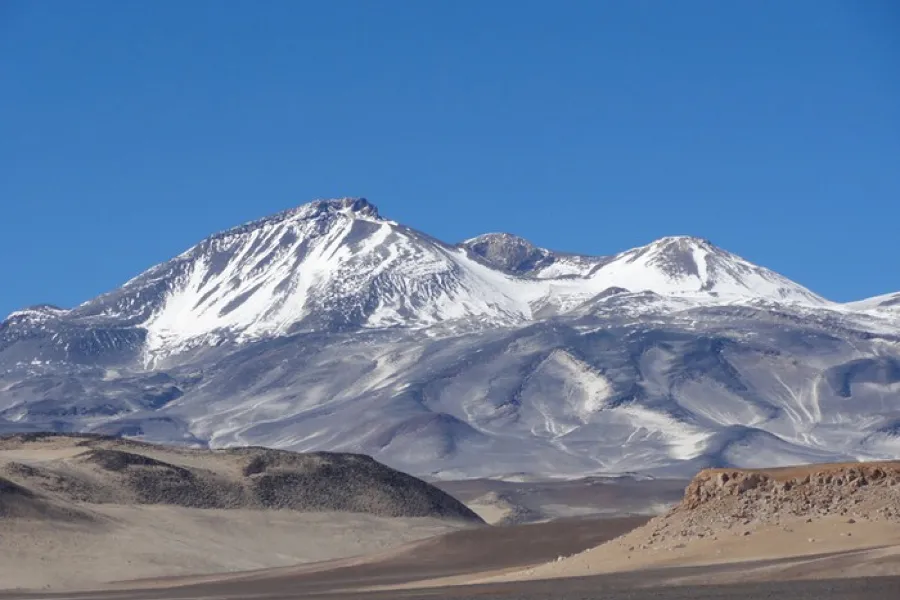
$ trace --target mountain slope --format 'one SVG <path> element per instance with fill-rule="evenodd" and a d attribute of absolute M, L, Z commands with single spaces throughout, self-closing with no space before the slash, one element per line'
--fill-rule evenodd
<path fill-rule="evenodd" d="M 79 310 L 138 320 L 147 333 L 145 349 L 148 361 L 196 346 L 220 343 L 224 338 L 239 342 L 303 330 L 336 330 L 361 327 L 424 326 L 446 321 L 485 317 L 497 323 L 515 322 L 528 316 L 528 306 L 506 293 L 504 277 L 473 264 L 461 253 L 378 216 L 376 208 L 364 200 L 320 201 L 213 236 L 174 259 L 129 282 L 114 297 L 100 299 L 101 310 L 90 304 Z"/>
<path fill-rule="evenodd" d="M 825 300 L 799 285 L 778 274 L 755 265 L 704 240 L 683 236 L 664 238 L 646 246 L 622 253 L 603 266 L 594 274 L 593 279 L 606 281 L 606 287 L 621 287 L 634 291 L 651 291 L 659 294 L 693 296 L 711 296 L 726 299 L 756 299 L 780 302 L 797 302 L 820 306 L 828 304 Z"/>
<path fill-rule="evenodd" d="M 900 292 L 895 292 L 878 296 L 855 302 L 848 303 L 847 306 L 856 310 L 874 310 L 891 311 L 900 313 Z"/>
<path fill-rule="evenodd" d="M 695 237 L 670 237 L 609 257 L 588 257 L 551 252 L 509 234 L 489 234 L 452 246 L 384 218 L 364 199 L 319 201 L 215 235 L 109 293 L 68 311 L 46 305 L 16 312 L 0 325 L 0 432 L 32 429 L 83 430 L 203 445 L 259 444 L 296 450 L 341 450 L 368 453 L 401 470 L 444 477 L 530 473 L 566 475 L 631 471 L 682 473 L 704 466 L 748 465 L 765 457 L 770 463 L 892 457 L 900 453 L 896 424 L 900 419 L 900 325 L 889 312 L 832 303 L 781 276 Z"/>

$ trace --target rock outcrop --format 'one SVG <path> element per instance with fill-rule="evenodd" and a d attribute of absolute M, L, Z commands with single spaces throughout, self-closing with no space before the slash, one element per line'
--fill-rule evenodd
<path fill-rule="evenodd" d="M 619 571 L 665 569 L 672 574 L 671 582 L 683 585 L 783 579 L 891 575 L 900 571 L 900 462 L 824 464 L 772 469 L 709 469 L 701 471 L 686 488 L 682 501 L 666 513 L 617 538 L 583 552 L 516 573 L 481 581 L 485 583 L 507 579 L 537 579 L 586 576 Z M 678 567 L 690 567 L 691 571 L 680 571 Z"/>
<path fill-rule="evenodd" d="M 788 526 L 791 522 L 810 521 L 827 517 L 841 517 L 849 524 L 859 521 L 889 520 L 900 522 L 900 462 L 879 462 L 816 465 L 759 470 L 711 469 L 701 471 L 686 488 L 683 501 L 666 514 L 653 519 L 634 536 L 646 538 L 642 545 L 670 547 L 687 541 L 730 533 L 750 536 L 756 529 L 774 525 Z"/>

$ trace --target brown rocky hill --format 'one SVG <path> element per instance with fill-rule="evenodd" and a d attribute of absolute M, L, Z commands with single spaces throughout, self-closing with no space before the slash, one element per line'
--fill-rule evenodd
<path fill-rule="evenodd" d="M 788 526 L 795 523 L 840 518 L 849 525 L 865 521 L 892 521 L 900 523 L 900 461 L 889 462 L 826 464 L 764 469 L 706 469 L 697 474 L 687 487 L 682 501 L 667 513 L 653 519 L 645 526 L 629 534 L 629 546 L 638 550 L 654 548 L 677 549 L 694 540 L 732 535 L 752 536 L 755 530 L 773 526 Z"/>
<path fill-rule="evenodd" d="M 507 579 L 532 579 L 577 576 L 649 568 L 735 564 L 733 572 L 717 571 L 719 580 L 748 580 L 772 577 L 831 577 L 855 575 L 879 575 L 900 573 L 900 462 L 883 462 L 828 464 L 766 469 L 710 469 L 699 472 L 686 488 L 682 501 L 666 513 L 620 537 L 590 550 L 515 574 L 502 576 Z M 700 574 L 695 581 L 706 581 Z"/>
<path fill-rule="evenodd" d="M 683 501 L 658 522 L 662 525 L 676 518 L 683 521 L 683 530 L 687 536 L 709 533 L 718 527 L 751 526 L 777 524 L 781 521 L 799 517 L 814 518 L 829 516 L 847 516 L 858 519 L 900 519 L 900 462 L 877 462 L 816 465 L 759 470 L 712 469 L 701 471 L 687 487 Z"/>

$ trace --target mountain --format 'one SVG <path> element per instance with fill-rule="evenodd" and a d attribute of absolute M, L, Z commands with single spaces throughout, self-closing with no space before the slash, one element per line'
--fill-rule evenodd
<path fill-rule="evenodd" d="M 897 292 L 878 296 L 860 301 L 850 303 L 847 305 L 857 310 L 893 311 L 900 314 L 900 292 Z"/>
<path fill-rule="evenodd" d="M 70 310 L 44 305 L 17 311 L 0 324 L 0 432 L 38 430 L 95 432 L 214 447 L 249 443 L 300 451 L 326 450 L 364 452 L 393 467 L 438 478 L 523 474 L 568 476 L 639 471 L 655 474 L 679 474 L 703 467 L 896 457 L 900 444 L 900 318 L 881 301 L 835 304 L 782 276 L 696 237 L 671 236 L 613 256 L 594 257 L 554 252 L 509 234 L 494 233 L 451 245 L 385 218 L 365 199 L 320 200 L 215 235 L 111 291 Z"/>

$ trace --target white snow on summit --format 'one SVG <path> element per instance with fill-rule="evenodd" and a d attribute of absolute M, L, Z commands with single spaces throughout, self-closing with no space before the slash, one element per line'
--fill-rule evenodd
<path fill-rule="evenodd" d="M 671 237 L 610 257 L 586 257 L 553 253 L 510 234 L 487 234 L 453 247 L 379 216 L 377 209 L 362 198 L 319 201 L 212 236 L 174 259 L 128 282 L 123 291 L 164 283 L 165 292 L 142 323 L 147 332 L 146 352 L 149 362 L 193 346 L 216 343 L 226 338 L 238 341 L 282 335 L 296 330 L 353 326 L 366 328 L 439 326 L 455 331 L 474 327 L 515 325 L 567 312 L 607 291 L 620 288 L 631 293 L 651 292 L 662 297 L 680 298 L 701 304 L 764 301 L 821 305 L 828 303 L 796 283 L 703 241 L 692 237 Z"/>
<path fill-rule="evenodd" d="M 877 296 L 858 301 L 847 303 L 843 306 L 856 310 L 894 311 L 900 314 L 900 292 L 896 292 Z"/>
<path fill-rule="evenodd" d="M 189 340 L 202 338 L 209 342 L 222 335 L 236 336 L 238 341 L 284 334 L 311 318 L 328 321 L 328 325 L 352 324 L 364 327 L 422 327 L 460 319 L 486 318 L 495 323 L 518 322 L 531 316 L 528 304 L 517 293 L 510 277 L 470 259 L 464 251 L 449 247 L 383 218 L 368 203 L 347 199 L 319 203 L 210 238 L 179 256 L 180 269 L 169 285 L 169 291 L 145 324 L 148 331 L 147 349 L 149 356 L 169 354 Z M 307 328 L 323 327 L 322 322 L 311 322 Z M 139 277 L 131 285 L 142 285 Z"/>
<path fill-rule="evenodd" d="M 824 305 L 829 303 L 807 289 L 772 271 L 753 264 L 738 256 L 718 248 L 705 240 L 686 236 L 665 237 L 648 245 L 621 253 L 598 270 L 591 278 L 600 287 L 621 287 L 634 292 L 649 291 L 666 296 L 681 296 L 709 300 L 716 298 L 724 300 L 755 299 L 816 305 Z"/>

